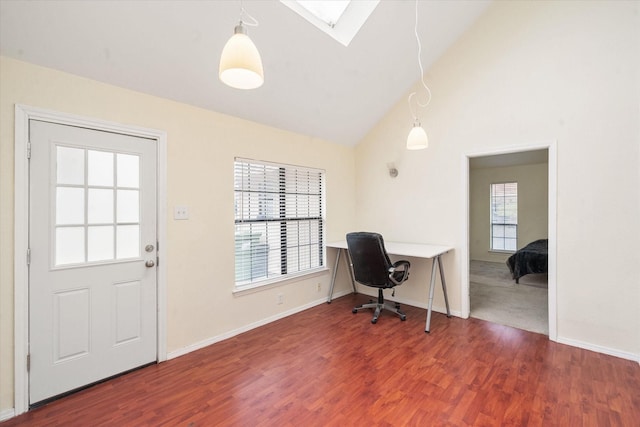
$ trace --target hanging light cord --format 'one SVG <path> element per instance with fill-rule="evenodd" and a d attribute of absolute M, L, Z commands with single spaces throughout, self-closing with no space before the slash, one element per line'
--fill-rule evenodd
<path fill-rule="evenodd" d="M 259 24 L 257 20 L 245 10 L 243 3 L 243 1 L 241 0 L 240 24 L 243 25 L 242 24 L 253 27 L 257 27 Z M 244 17 L 251 20 L 248 22 L 244 21 L 243 18 Z"/>
<path fill-rule="evenodd" d="M 424 79 L 424 71 L 421 59 L 421 51 L 422 49 L 420 39 L 418 33 L 418 0 L 416 0 L 415 5 L 415 20 L 414 33 L 417 41 L 418 47 L 418 63 L 420 71 L 420 78 L 421 82 L 427 93 L 428 97 L 426 103 L 422 104 L 419 100 L 416 99 L 416 102 L 419 107 L 424 108 L 428 106 L 431 100 L 431 92 Z M 414 121 L 418 121 L 417 116 L 413 109 L 411 101 L 413 96 L 415 96 L 417 92 L 413 92 L 408 96 L 408 101 L 409 105 Z"/>

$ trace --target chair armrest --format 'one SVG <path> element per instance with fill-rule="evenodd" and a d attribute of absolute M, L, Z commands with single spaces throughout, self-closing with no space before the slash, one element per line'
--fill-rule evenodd
<path fill-rule="evenodd" d="M 405 260 L 401 260 L 394 263 L 388 270 L 389 274 L 389 278 L 394 284 L 398 285 L 407 280 L 408 276 L 409 276 L 410 262 Z M 402 275 L 398 280 L 396 277 L 396 273 L 402 273 Z"/>

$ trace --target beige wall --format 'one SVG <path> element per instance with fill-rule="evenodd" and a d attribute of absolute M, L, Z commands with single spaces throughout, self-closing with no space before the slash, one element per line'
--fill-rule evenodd
<path fill-rule="evenodd" d="M 168 238 L 168 313 L 168 352 L 179 352 L 185 348 L 326 298 L 330 277 L 329 272 L 307 279 L 292 281 L 275 288 L 238 296 L 232 294 L 234 282 L 233 225 L 233 161 L 236 156 L 326 169 L 327 191 L 327 239 L 336 241 L 353 228 L 355 206 L 354 149 L 127 90 L 6 58 L 0 58 L 0 314 L 0 411 L 13 407 L 13 287 L 14 104 L 18 103 L 44 109 L 167 131 L 168 138 L 168 210 L 172 211 L 174 205 L 183 204 L 190 207 L 190 220 L 175 222 L 170 214 L 167 226 Z M 284 293 L 284 305 L 276 305 L 276 293 Z M 336 254 L 331 251 L 326 258 L 331 267 Z M 322 293 L 316 291 L 316 283 L 322 283 Z"/>
<path fill-rule="evenodd" d="M 470 225 L 469 244 L 470 259 L 504 263 L 510 254 L 490 251 L 490 185 L 494 183 L 509 182 L 518 182 L 518 231 L 517 248 L 521 248 L 532 241 L 548 237 L 548 164 L 525 165 L 505 167 L 471 169 L 469 177 L 469 221 Z"/>
<path fill-rule="evenodd" d="M 233 159 L 235 155 L 326 168 L 329 240 L 338 239 L 353 228 L 382 231 L 388 240 L 444 243 L 457 249 L 444 257 L 451 307 L 460 313 L 462 290 L 460 257 L 467 214 L 463 210 L 466 184 L 462 174 L 464 154 L 551 139 L 557 140 L 557 318 L 558 339 L 640 357 L 640 251 L 637 245 L 640 235 L 640 108 L 640 15 L 637 2 L 495 2 L 473 28 L 430 69 L 426 76 L 435 97 L 421 119 L 430 136 L 429 150 L 408 153 L 403 146 L 412 123 L 404 95 L 355 150 L 279 130 L 6 59 L 0 61 L 0 410 L 12 407 L 13 278 L 13 107 L 16 103 L 168 131 L 168 205 L 189 204 L 191 221 L 169 222 L 169 314 L 169 351 L 176 350 L 317 299 L 314 283 L 328 284 L 328 274 L 277 288 L 286 293 L 285 306 L 275 306 L 275 290 L 237 297 L 231 295 L 233 255 L 226 250 L 233 244 L 231 179 Z M 398 289 L 397 297 L 424 305 L 427 297 L 422 276 L 428 273 L 429 262 L 414 260 L 412 280 Z M 394 179 L 388 176 L 386 163 L 395 161 L 400 175 Z M 444 306 L 439 291 L 434 306 Z M 340 286 L 348 286 L 343 275 Z"/>
<path fill-rule="evenodd" d="M 560 341 L 613 352 L 640 359 L 640 254 L 640 183 L 638 179 L 640 152 L 640 2 L 588 2 L 547 1 L 541 2 L 494 2 L 477 22 L 425 75 L 434 99 L 421 116 L 430 138 L 429 149 L 410 153 L 403 148 L 412 123 L 405 95 L 398 102 L 357 147 L 357 214 L 360 227 L 381 231 L 389 240 L 438 242 L 453 245 L 457 251 L 444 257 L 451 307 L 460 313 L 462 300 L 461 259 L 467 214 L 464 210 L 466 187 L 463 171 L 466 156 L 551 140 L 557 141 L 557 336 Z M 426 293 L 417 291 L 420 284 L 410 282 L 398 288 L 397 295 L 426 303 Z M 400 173 L 394 180 L 387 173 L 385 163 L 394 160 Z M 441 292 L 437 290 L 434 306 L 443 307 Z"/>

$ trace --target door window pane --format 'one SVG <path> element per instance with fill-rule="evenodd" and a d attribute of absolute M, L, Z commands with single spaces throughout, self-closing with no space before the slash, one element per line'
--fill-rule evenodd
<path fill-rule="evenodd" d="M 117 154 L 117 186 L 120 187 L 139 188 L 139 156 L 135 155 Z"/>
<path fill-rule="evenodd" d="M 124 223 L 139 222 L 139 190 L 117 190 L 117 223 Z"/>
<path fill-rule="evenodd" d="M 114 158 L 113 153 L 100 151 L 88 150 L 88 184 L 91 186 L 114 186 L 114 169 L 113 160 Z"/>
<path fill-rule="evenodd" d="M 141 168 L 139 155 L 65 147 L 57 147 L 56 155 L 57 169 L 56 202 L 54 224 L 56 225 L 55 266 L 120 259 L 139 258 L 141 253 L 140 246 L 140 196 L 140 176 Z"/>
<path fill-rule="evenodd" d="M 140 229 L 138 225 L 117 226 L 117 259 L 132 258 L 140 257 Z"/>
<path fill-rule="evenodd" d="M 61 265 L 81 263 L 85 261 L 84 256 L 85 249 L 84 240 L 84 227 L 60 227 L 56 229 L 56 247 L 55 252 L 56 254 L 55 265 Z"/>
<path fill-rule="evenodd" d="M 56 187 L 56 225 L 77 225 L 84 224 L 84 189 L 81 188 Z"/>
<path fill-rule="evenodd" d="M 90 226 L 88 229 L 88 245 L 87 252 L 88 250 L 87 260 L 88 262 L 110 260 L 114 259 L 114 237 L 113 226 Z"/>
<path fill-rule="evenodd" d="M 114 203 L 114 192 L 110 189 L 88 189 L 88 224 L 98 224 L 113 223 L 114 211 L 113 205 Z"/>
<path fill-rule="evenodd" d="M 56 153 L 57 151 L 56 158 L 57 162 L 56 164 L 57 184 L 61 184 L 84 185 L 84 155 L 85 151 L 81 149 L 57 146 Z"/>

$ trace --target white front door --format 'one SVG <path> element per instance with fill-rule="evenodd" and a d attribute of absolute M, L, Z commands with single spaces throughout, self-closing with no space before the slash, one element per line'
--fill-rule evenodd
<path fill-rule="evenodd" d="M 30 167 L 29 268 L 29 401 L 33 404 L 157 360 L 156 212 L 156 140 L 34 120 L 29 125 L 31 149 Z"/>

